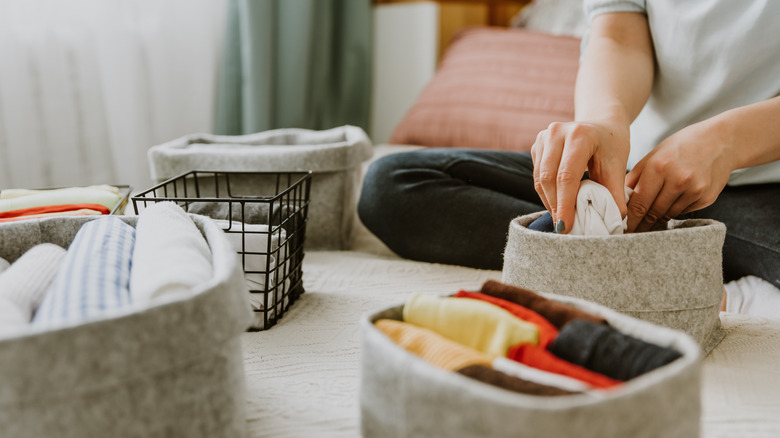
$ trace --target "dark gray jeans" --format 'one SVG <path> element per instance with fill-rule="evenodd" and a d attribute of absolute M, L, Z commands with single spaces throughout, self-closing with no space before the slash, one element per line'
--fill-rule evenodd
<path fill-rule="evenodd" d="M 372 164 L 366 176 L 358 209 L 361 220 L 376 235 L 401 257 L 422 261 L 460 265 L 485 269 L 501 269 L 509 222 L 519 215 L 545 210 L 533 187 L 532 162 L 529 153 L 441 148 L 420 150 L 387 156 Z M 727 234 L 724 246 L 724 279 L 728 281 L 747 275 L 758 276 L 780 287 L 780 183 L 739 187 L 727 187 L 712 206 L 683 216 L 717 219 L 727 225 Z"/>

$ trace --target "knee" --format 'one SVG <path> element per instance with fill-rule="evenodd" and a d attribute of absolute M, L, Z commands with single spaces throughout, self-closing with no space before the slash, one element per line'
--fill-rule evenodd
<path fill-rule="evenodd" d="M 371 164 L 366 172 L 358 204 L 358 215 L 365 225 L 370 229 L 385 221 L 388 216 L 393 210 L 393 205 L 396 201 L 400 187 L 394 176 L 399 171 L 405 167 L 403 161 L 394 155 L 390 155 L 382 158 Z"/>

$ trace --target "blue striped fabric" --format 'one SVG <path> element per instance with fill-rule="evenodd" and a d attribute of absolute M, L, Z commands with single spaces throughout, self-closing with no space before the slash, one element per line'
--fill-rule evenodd
<path fill-rule="evenodd" d="M 116 217 L 105 217 L 85 223 L 76 235 L 65 256 L 60 269 L 35 315 L 33 321 L 34 325 L 47 328 L 68 325 L 99 317 L 108 311 L 130 306 L 129 281 L 132 262 L 131 258 L 135 239 L 135 229 Z"/>

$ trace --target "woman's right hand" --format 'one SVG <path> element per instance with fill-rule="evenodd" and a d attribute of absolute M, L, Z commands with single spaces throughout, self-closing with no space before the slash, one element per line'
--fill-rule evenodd
<path fill-rule="evenodd" d="M 553 218 L 556 233 L 567 233 L 573 225 L 576 201 L 581 179 L 587 169 L 590 179 L 603 185 L 609 190 L 618 206 L 624 218 L 627 212 L 624 190 L 630 138 L 629 125 L 619 123 L 599 121 L 595 122 L 555 122 L 539 133 L 531 150 L 534 167 L 533 173 L 535 189 Z"/>

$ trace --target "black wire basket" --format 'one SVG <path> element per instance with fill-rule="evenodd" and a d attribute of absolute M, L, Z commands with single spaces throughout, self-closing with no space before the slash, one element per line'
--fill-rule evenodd
<path fill-rule="evenodd" d="M 251 330 L 264 330 L 273 326 L 304 291 L 302 272 L 305 234 L 311 185 L 311 172 L 246 172 L 194 170 L 174 177 L 131 197 L 136 215 L 150 203 L 168 201 L 175 202 L 187 212 L 209 216 L 223 229 L 240 256 L 255 316 Z"/>

